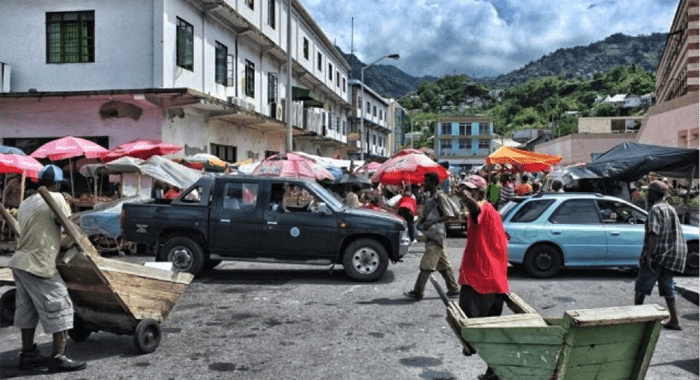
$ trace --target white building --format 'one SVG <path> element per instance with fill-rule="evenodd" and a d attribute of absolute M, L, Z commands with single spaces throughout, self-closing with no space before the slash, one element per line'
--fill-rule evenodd
<path fill-rule="evenodd" d="M 90 138 L 110 147 L 138 138 L 156 138 L 183 145 L 185 155 L 207 151 L 231 162 L 250 158 L 257 160 L 284 149 L 285 139 L 284 105 L 287 95 L 293 95 L 294 149 L 320 155 L 344 156 L 349 148 L 346 138 L 349 110 L 347 80 L 350 67 L 298 0 L 292 0 L 292 22 L 293 94 L 286 94 L 287 28 L 287 2 L 283 0 L 153 0 L 148 2 L 133 0 L 77 0 L 71 1 L 27 0 L 19 2 L 0 2 L 0 62 L 11 69 L 8 90 L 4 79 L 0 99 L 0 138 L 5 145 L 20 146 L 30 153 L 43 140 L 70 135 Z"/>
<path fill-rule="evenodd" d="M 391 142 L 389 136 L 392 132 L 393 126 L 389 124 L 390 119 L 388 116 L 390 101 L 382 97 L 369 87 L 361 84 L 361 81 L 352 79 L 349 83 L 352 89 L 352 103 L 354 112 L 351 117 L 351 121 L 350 132 L 358 150 L 353 153 L 352 157 L 358 159 L 362 158 L 361 149 L 364 148 L 364 160 L 371 160 L 382 161 L 388 158 L 392 149 L 389 146 Z M 361 98 L 360 90 L 362 86 L 364 99 Z M 361 144 L 360 137 L 365 139 L 364 144 Z M 364 129 L 360 128 L 363 122 Z"/>

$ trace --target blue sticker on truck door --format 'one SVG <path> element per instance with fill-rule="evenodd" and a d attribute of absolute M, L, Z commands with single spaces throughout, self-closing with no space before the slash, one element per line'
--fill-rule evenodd
<path fill-rule="evenodd" d="M 300 235 L 300 231 L 298 227 L 293 227 L 290 231 L 290 235 L 293 237 L 298 237 Z"/>

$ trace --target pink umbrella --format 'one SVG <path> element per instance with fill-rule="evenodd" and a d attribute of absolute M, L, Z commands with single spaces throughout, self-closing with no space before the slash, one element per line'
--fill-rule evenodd
<path fill-rule="evenodd" d="M 182 150 L 182 146 L 154 139 L 138 139 L 127 143 L 119 145 L 113 148 L 105 155 L 101 158 L 104 162 L 108 162 L 120 158 L 124 156 L 128 156 L 143 159 L 147 159 L 155 155 L 165 155 L 177 153 Z"/>
<path fill-rule="evenodd" d="M 444 181 L 448 176 L 446 169 L 421 152 L 413 149 L 408 149 L 396 153 L 393 157 L 382 164 L 371 178 L 371 182 L 379 182 L 384 184 L 397 186 L 404 183 L 419 184 L 423 183 L 425 173 L 430 172 L 434 172 L 438 174 L 440 181 Z"/>
<path fill-rule="evenodd" d="M 370 162 L 361 166 L 355 170 L 355 173 L 360 174 L 370 173 L 374 173 L 381 165 L 380 163 L 376 162 Z"/>
<path fill-rule="evenodd" d="M 326 179 L 332 181 L 333 177 L 331 173 L 321 166 L 317 164 L 312 160 L 292 153 L 283 153 L 271 156 L 262 161 L 252 172 L 252 176 L 271 176 L 278 177 L 301 178 L 320 180 Z"/>
<path fill-rule="evenodd" d="M 24 174 L 27 176 L 34 178 L 38 178 L 38 174 L 44 166 L 31 156 L 24 156 L 16 154 L 0 154 L 0 174 L 13 173 Z"/>
<path fill-rule="evenodd" d="M 87 158 L 99 158 L 108 153 L 108 150 L 93 142 L 80 138 L 68 136 L 50 142 L 43 145 L 33 152 L 30 156 L 36 158 L 48 158 L 53 161 L 68 159 L 75 157 L 84 156 Z M 73 167 L 70 161 L 71 168 L 70 172 L 71 180 L 71 188 L 72 196 L 75 197 L 73 182 Z"/>

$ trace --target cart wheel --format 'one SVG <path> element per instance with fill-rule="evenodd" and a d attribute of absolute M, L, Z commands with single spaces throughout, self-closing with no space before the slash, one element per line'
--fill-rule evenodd
<path fill-rule="evenodd" d="M 157 348 L 161 340 L 162 332 L 159 323 L 152 319 L 146 319 L 139 322 L 134 333 L 134 342 L 138 350 L 142 353 L 151 353 Z"/>
<path fill-rule="evenodd" d="M 76 315 L 74 315 L 74 324 L 73 328 L 68 330 L 68 334 L 71 339 L 76 342 L 81 342 L 87 339 L 91 335 L 92 331 L 86 328 L 82 320 Z"/>
<path fill-rule="evenodd" d="M 12 288 L 4 293 L 0 297 L 0 326 L 9 326 L 13 325 L 14 321 L 15 307 L 16 289 Z"/>

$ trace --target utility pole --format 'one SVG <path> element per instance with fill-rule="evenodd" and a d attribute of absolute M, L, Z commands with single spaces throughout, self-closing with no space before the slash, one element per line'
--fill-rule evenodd
<path fill-rule="evenodd" d="M 390 54 L 382 57 L 370 64 L 361 68 L 360 93 L 359 107 L 360 111 L 360 128 L 359 133 L 361 144 L 360 143 L 361 153 L 360 160 L 364 162 L 364 136 L 363 138 L 364 130 L 364 107 L 363 103 L 365 102 L 364 97 L 364 71 L 368 68 L 380 61 L 386 58 L 397 60 L 400 58 L 400 54 Z"/>
<path fill-rule="evenodd" d="M 286 112 L 286 140 L 285 149 L 287 153 L 293 152 L 292 113 L 292 60 L 292 28 L 291 24 L 292 18 L 292 0 L 287 1 L 288 6 L 287 21 L 287 80 L 285 104 Z"/>

